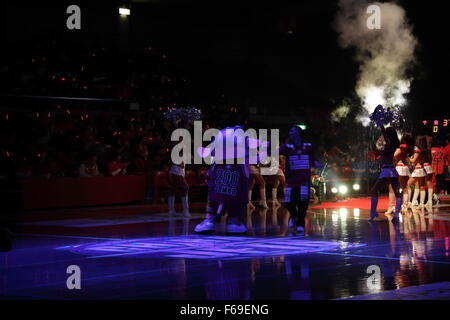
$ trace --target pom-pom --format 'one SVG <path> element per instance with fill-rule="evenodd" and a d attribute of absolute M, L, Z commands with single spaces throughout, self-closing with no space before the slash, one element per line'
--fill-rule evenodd
<path fill-rule="evenodd" d="M 392 118 L 390 122 L 391 126 L 398 130 L 402 129 L 402 128 L 404 124 L 404 119 L 398 107 L 396 107 L 392 109 Z"/>
<path fill-rule="evenodd" d="M 371 116 L 370 115 L 370 120 L 374 122 L 379 127 L 381 127 L 385 125 L 390 123 L 393 118 L 393 112 L 389 109 L 385 110 L 383 106 L 382 105 L 378 105 Z"/>

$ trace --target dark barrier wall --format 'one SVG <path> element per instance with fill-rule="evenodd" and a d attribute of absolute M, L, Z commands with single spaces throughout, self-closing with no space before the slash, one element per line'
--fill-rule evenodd
<path fill-rule="evenodd" d="M 47 179 L 45 178 L 35 178 L 23 180 L 23 192 L 22 205 L 24 210 L 37 209 L 78 207 L 117 204 L 127 203 L 135 201 L 143 202 L 145 193 L 145 176 L 121 176 L 119 177 L 94 177 L 72 178 L 68 177 Z"/>

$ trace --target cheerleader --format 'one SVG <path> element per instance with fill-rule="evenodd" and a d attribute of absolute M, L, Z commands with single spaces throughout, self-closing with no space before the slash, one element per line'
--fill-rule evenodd
<path fill-rule="evenodd" d="M 416 138 L 416 145 L 414 151 L 414 155 L 410 158 L 410 162 L 414 169 L 412 174 L 408 182 L 407 187 L 409 191 L 411 187 L 414 183 L 415 189 L 413 197 L 411 204 L 411 207 L 415 207 L 419 206 L 418 199 L 420 193 L 420 202 L 422 203 L 422 207 L 425 200 L 426 193 L 425 190 L 426 180 L 427 174 L 424 168 L 424 160 L 427 150 L 425 137 L 421 136 Z"/>
<path fill-rule="evenodd" d="M 410 134 L 406 133 L 402 135 L 399 148 L 397 148 L 394 154 L 394 164 L 396 165 L 396 169 L 399 176 L 398 180 L 403 196 L 403 200 L 402 211 L 407 209 L 409 201 L 409 196 L 407 186 L 409 178 L 411 175 L 408 165 L 408 158 L 409 150 L 412 150 L 412 138 Z"/>
<path fill-rule="evenodd" d="M 273 157 L 269 157 L 270 165 L 264 170 L 268 170 L 268 174 L 264 174 L 264 178 L 267 184 L 271 184 L 272 186 L 271 192 L 272 200 L 272 206 L 282 206 L 278 200 L 278 187 L 281 185 L 284 191 L 286 184 L 286 180 L 281 166 L 279 161 Z"/>
<path fill-rule="evenodd" d="M 179 165 L 173 164 L 172 165 L 169 171 L 169 181 L 171 186 L 170 193 L 168 199 L 169 215 L 176 214 L 175 207 L 175 196 L 177 191 L 179 191 L 181 196 L 182 210 L 182 215 L 186 217 L 190 217 L 188 198 L 188 192 L 189 188 L 185 178 L 185 172 L 184 163 Z"/>
<path fill-rule="evenodd" d="M 264 179 L 261 174 L 260 169 L 258 165 L 252 165 L 254 164 L 250 165 L 249 164 L 250 176 L 250 183 L 248 193 L 248 206 L 250 209 L 254 209 L 254 205 L 252 203 L 252 195 L 253 187 L 257 184 L 258 184 L 260 197 L 259 206 L 260 206 L 264 208 L 268 208 L 267 202 L 266 199 L 266 183 Z"/>
<path fill-rule="evenodd" d="M 371 197 L 371 208 L 369 221 L 375 221 L 379 216 L 377 209 L 379 191 L 384 188 L 387 184 L 391 184 L 396 198 L 396 206 L 392 222 L 398 222 L 398 216 L 402 203 L 402 198 L 398 186 L 398 179 L 399 175 L 394 165 L 394 154 L 400 145 L 397 134 L 395 129 L 391 127 L 385 129 L 382 125 L 381 129 L 385 143 L 381 156 L 382 164 L 381 172 L 375 184 L 370 191 Z"/>
<path fill-rule="evenodd" d="M 426 136 L 426 145 L 427 149 L 424 153 L 424 169 L 427 175 L 426 174 L 425 180 L 426 186 L 428 193 L 428 199 L 426 204 L 423 203 L 421 197 L 421 203 L 420 205 L 428 208 L 432 208 L 433 204 L 433 196 L 434 192 L 433 181 L 432 156 L 431 152 L 432 138 L 431 136 L 430 136 Z"/>
<path fill-rule="evenodd" d="M 176 214 L 175 207 L 175 196 L 178 190 L 180 193 L 181 197 L 182 211 L 182 215 L 186 217 L 190 217 L 189 207 L 188 196 L 189 187 L 185 178 L 185 166 L 183 161 L 181 164 L 176 164 L 172 163 L 169 172 L 169 181 L 171 186 L 170 193 L 168 197 L 168 201 L 169 215 L 173 215 Z M 178 125 L 179 128 L 187 127 L 187 124 L 182 120 Z"/>

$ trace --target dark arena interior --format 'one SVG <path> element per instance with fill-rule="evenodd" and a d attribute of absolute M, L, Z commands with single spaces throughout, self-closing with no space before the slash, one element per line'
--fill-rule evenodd
<path fill-rule="evenodd" d="M 390 1 L 346 0 L 324 1 L 233 1 L 144 0 L 118 1 L 4 1 L 0 5 L 0 301 L 34 300 L 134 300 L 169 301 L 175 303 L 167 318 L 277 315 L 277 304 L 306 300 L 450 300 L 450 116 L 448 98 L 450 66 L 447 47 L 448 29 L 446 1 Z M 224 306 L 220 301 L 232 301 L 237 307 Z"/>

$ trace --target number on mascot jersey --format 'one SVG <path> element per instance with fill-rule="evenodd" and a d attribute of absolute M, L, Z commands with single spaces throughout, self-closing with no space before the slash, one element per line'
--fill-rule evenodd
<path fill-rule="evenodd" d="M 232 187 L 237 187 L 239 180 L 239 172 L 237 171 L 232 171 L 228 170 L 218 169 L 216 175 L 216 179 L 214 183 Z"/>

